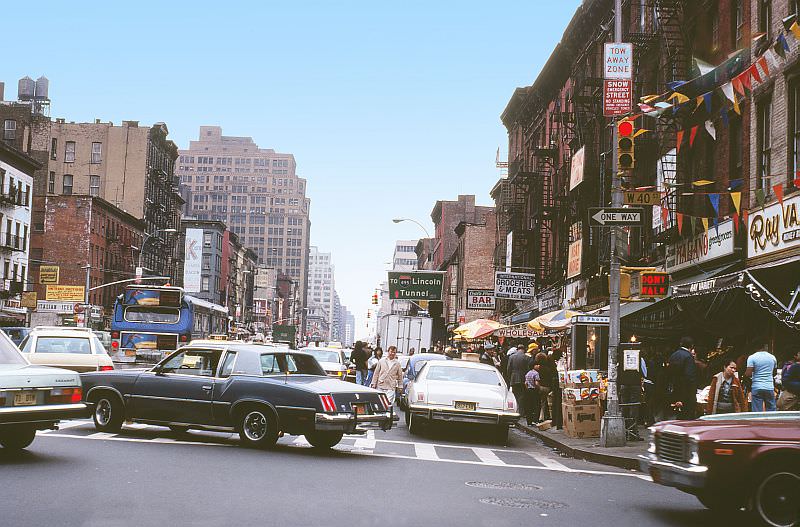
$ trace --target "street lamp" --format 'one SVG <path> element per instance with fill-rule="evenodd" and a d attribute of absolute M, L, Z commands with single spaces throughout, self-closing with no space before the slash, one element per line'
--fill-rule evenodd
<path fill-rule="evenodd" d="M 426 236 L 426 238 L 432 238 L 427 230 L 421 223 L 416 220 L 409 218 L 396 218 L 392 220 L 392 222 L 397 224 L 406 221 L 412 222 L 418 225 L 424 232 Z"/>
<path fill-rule="evenodd" d="M 143 256 L 147 242 L 153 237 L 157 234 L 161 232 L 168 233 L 175 233 L 178 231 L 173 228 L 168 228 L 164 229 L 159 229 L 151 233 L 146 235 L 143 240 L 141 249 L 139 254 L 138 263 L 138 268 L 141 269 L 142 265 Z"/>

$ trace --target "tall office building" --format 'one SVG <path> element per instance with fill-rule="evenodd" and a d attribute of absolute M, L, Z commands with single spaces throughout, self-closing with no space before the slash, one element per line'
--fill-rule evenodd
<path fill-rule="evenodd" d="M 310 231 L 309 209 L 311 200 L 306 197 L 306 180 L 297 176 L 294 156 L 261 148 L 249 137 L 223 136 L 221 126 L 201 126 L 198 140 L 191 141 L 188 149 L 179 151 L 176 173 L 191 200 L 187 205 L 187 213 L 197 219 L 222 221 L 250 248 L 254 250 L 262 266 L 275 269 L 292 280 L 299 289 L 298 298 L 303 308 L 307 294 L 307 278 Z"/>
<path fill-rule="evenodd" d="M 306 335 L 310 340 L 332 340 L 335 305 L 334 268 L 332 262 L 331 253 L 320 252 L 317 247 L 311 245 L 309 255 L 309 286 L 307 304 L 308 309 Z"/>

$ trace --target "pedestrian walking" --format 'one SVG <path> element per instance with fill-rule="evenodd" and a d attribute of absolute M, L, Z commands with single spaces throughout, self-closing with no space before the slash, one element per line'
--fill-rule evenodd
<path fill-rule="evenodd" d="M 553 423 L 559 430 L 563 428 L 562 401 L 562 391 L 559 382 L 559 365 L 562 361 L 563 353 L 561 350 L 557 349 L 551 353 L 549 357 L 554 367 L 553 371 L 555 375 L 552 381 L 552 393 L 551 397 L 552 401 L 552 405 L 551 412 Z M 561 367 L 565 369 L 565 364 Z"/>
<path fill-rule="evenodd" d="M 669 356 L 667 367 L 667 399 L 676 414 L 676 419 L 694 419 L 696 412 L 696 393 L 697 379 L 696 366 L 692 351 L 694 347 L 694 340 L 690 337 L 686 336 L 681 339 L 679 348 Z"/>
<path fill-rule="evenodd" d="M 402 388 L 402 368 L 397 358 L 397 348 L 391 345 L 387 350 L 387 356 L 382 358 L 377 364 L 372 379 L 371 386 L 384 392 L 387 396 L 391 404 L 394 404 L 395 399 L 398 389 Z"/>
<path fill-rule="evenodd" d="M 728 360 L 722 372 L 718 373 L 712 377 L 709 392 L 708 400 L 706 406 L 706 414 L 713 414 L 736 413 L 747 411 L 743 388 L 736 375 L 737 368 L 735 360 Z"/>
<path fill-rule="evenodd" d="M 784 366 L 781 373 L 781 379 L 782 391 L 777 403 L 778 410 L 783 411 L 792 411 L 790 410 L 800 411 L 800 347 L 793 349 L 793 354 L 790 359 Z"/>
<path fill-rule="evenodd" d="M 757 412 L 764 411 L 768 412 L 777 410 L 776 405 L 774 378 L 777 367 L 777 359 L 768 350 L 767 342 L 764 340 L 759 340 L 755 346 L 756 352 L 749 356 L 747 360 L 747 367 L 745 375 L 752 379 L 751 388 L 751 410 Z"/>
<path fill-rule="evenodd" d="M 552 415 L 549 400 L 549 395 L 553 389 L 554 381 L 557 381 L 557 370 L 554 362 L 550 360 L 544 352 L 535 353 L 540 349 L 537 343 L 531 343 L 528 348 L 530 354 L 536 353 L 534 362 L 539 365 L 540 382 L 538 386 L 541 415 L 536 417 L 543 421 L 552 420 Z"/>
<path fill-rule="evenodd" d="M 509 380 L 508 382 L 519 407 L 520 415 L 524 415 L 526 410 L 525 405 L 525 376 L 531 368 L 533 362 L 530 356 L 521 352 L 516 352 L 508 358 L 507 372 Z"/>
<path fill-rule="evenodd" d="M 351 360 L 353 363 L 356 370 L 356 383 L 362 385 L 367 385 L 368 371 L 368 366 L 367 362 L 369 358 L 369 352 L 365 350 L 366 343 L 358 340 L 354 345 L 353 351 L 351 354 Z"/>
<path fill-rule="evenodd" d="M 383 351 L 381 347 L 376 347 L 367 362 L 368 372 L 367 379 L 365 383 L 366 385 L 370 385 L 373 377 L 375 368 L 377 364 L 383 356 Z"/>
<path fill-rule="evenodd" d="M 538 415 L 540 408 L 539 388 L 540 376 L 538 371 L 539 365 L 531 362 L 529 370 L 525 377 L 525 382 L 524 409 L 526 421 L 529 426 L 539 424 L 539 419 Z M 517 405 L 520 406 L 519 400 Z"/>

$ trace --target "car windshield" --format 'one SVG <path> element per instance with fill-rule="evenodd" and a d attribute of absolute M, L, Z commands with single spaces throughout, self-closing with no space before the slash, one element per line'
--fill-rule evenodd
<path fill-rule="evenodd" d="M 129 322 L 156 323 L 166 323 L 173 324 L 178 322 L 180 318 L 180 310 L 176 308 L 136 306 L 128 306 L 125 310 L 125 320 Z"/>
<path fill-rule="evenodd" d="M 262 375 L 304 374 L 325 376 L 325 373 L 315 358 L 306 355 L 298 354 L 289 354 L 281 353 L 279 354 L 261 354 L 261 361 Z"/>
<path fill-rule="evenodd" d="M 5 334 L 0 339 L 0 364 L 18 364 L 23 365 L 28 363 L 13 343 Z"/>
<path fill-rule="evenodd" d="M 309 348 L 300 350 L 311 355 L 319 361 L 322 362 L 329 362 L 340 363 L 340 353 L 336 351 L 324 350 L 318 349 Z"/>
<path fill-rule="evenodd" d="M 37 340 L 35 353 L 57 353 L 80 354 L 91 354 L 91 348 L 89 339 L 85 337 L 43 337 L 39 336 Z"/>
<path fill-rule="evenodd" d="M 490 385 L 496 385 L 500 384 L 500 380 L 496 371 L 470 368 L 447 366 L 442 366 L 430 364 L 426 378 L 429 381 L 433 380 L 440 381 L 461 382 Z"/>

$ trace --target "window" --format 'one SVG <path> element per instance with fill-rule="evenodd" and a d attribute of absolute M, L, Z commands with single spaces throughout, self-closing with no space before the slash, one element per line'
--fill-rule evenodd
<path fill-rule="evenodd" d="M 211 377 L 215 375 L 221 352 L 220 350 L 187 350 L 173 355 L 161 368 L 162 372 Z"/>
<path fill-rule="evenodd" d="M 124 312 L 124 320 L 130 322 L 152 323 L 175 324 L 180 320 L 180 310 L 175 308 L 146 306 L 147 307 L 131 306 L 127 306 Z"/>
<path fill-rule="evenodd" d="M 204 254 L 202 258 L 202 268 L 205 270 L 210 270 L 210 261 L 211 255 L 209 254 Z"/>
<path fill-rule="evenodd" d="M 14 140 L 16 137 L 16 130 L 17 124 L 15 120 L 7 119 L 4 123 L 4 137 L 3 135 L 4 140 Z"/>
<path fill-rule="evenodd" d="M 56 178 L 54 170 L 49 172 L 48 180 L 48 184 L 47 193 L 52 194 L 56 193 L 55 192 L 55 182 Z"/>
<path fill-rule="evenodd" d="M 232 374 L 236 357 L 236 352 L 229 351 L 226 355 L 220 370 L 219 377 L 228 377 Z"/>
<path fill-rule="evenodd" d="M 101 163 L 102 159 L 102 143 L 98 142 L 92 142 L 91 159 L 91 164 L 97 164 Z"/>
<path fill-rule="evenodd" d="M 81 354 L 91 354 L 90 340 L 87 338 L 61 337 L 37 337 L 36 344 L 35 353 L 58 353 Z"/>
<path fill-rule="evenodd" d="M 203 276 L 202 278 L 201 291 L 206 292 L 210 291 L 209 290 L 209 277 L 207 276 Z"/>
<path fill-rule="evenodd" d="M 765 189 L 765 194 L 769 195 L 771 170 L 771 133 L 772 101 L 771 97 L 767 97 L 758 103 L 757 112 L 757 159 L 758 175 L 756 183 L 756 189 Z"/>
<path fill-rule="evenodd" d="M 73 183 L 73 176 L 66 173 L 63 177 L 63 181 L 62 185 L 63 189 L 62 193 L 65 195 L 72 195 Z"/>
<path fill-rule="evenodd" d="M 65 144 L 65 162 L 75 162 L 75 149 L 76 145 L 74 141 L 67 141 Z"/>
<path fill-rule="evenodd" d="M 212 234 L 211 232 L 207 232 L 205 233 L 204 234 L 204 247 L 211 247 L 212 238 Z"/>
<path fill-rule="evenodd" d="M 759 32 L 767 33 L 767 40 L 770 41 L 772 40 L 771 26 L 772 10 L 771 0 L 757 0 L 758 4 L 758 28 Z"/>
<path fill-rule="evenodd" d="M 298 354 L 287 354 L 261 354 L 261 361 L 262 375 L 271 375 L 288 373 L 291 374 L 304 374 L 325 376 L 325 372 L 320 366 L 316 359 L 310 356 Z"/>
<path fill-rule="evenodd" d="M 58 141 L 57 138 L 52 138 L 51 141 L 51 148 L 50 157 L 53 161 L 57 159 L 57 145 Z"/>
<path fill-rule="evenodd" d="M 90 175 L 90 185 L 89 194 L 92 196 L 100 196 L 100 175 Z"/>

